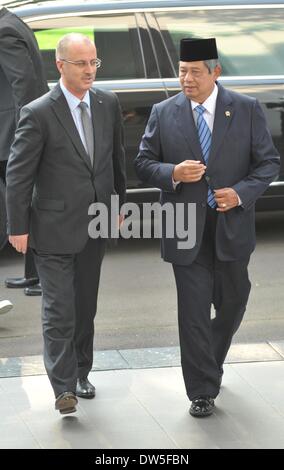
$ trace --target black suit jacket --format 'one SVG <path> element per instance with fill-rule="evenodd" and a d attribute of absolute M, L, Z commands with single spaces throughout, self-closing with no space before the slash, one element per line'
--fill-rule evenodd
<path fill-rule="evenodd" d="M 175 165 L 187 159 L 203 161 L 203 159 L 197 131 L 189 101 L 182 92 L 177 95 L 154 106 L 145 131 L 135 163 L 137 173 L 141 180 L 161 189 L 161 203 L 171 203 L 176 211 L 178 202 L 184 204 L 184 213 L 185 227 L 189 224 L 194 225 L 194 220 L 188 220 L 187 203 L 194 203 L 196 207 L 196 242 L 191 249 L 180 249 L 177 244 L 179 240 L 176 233 L 173 238 L 166 237 L 165 226 L 163 226 L 162 246 L 162 255 L 165 260 L 174 263 L 184 265 L 190 264 L 198 254 L 202 239 L 206 215 L 208 183 L 212 189 L 231 187 L 235 189 L 242 201 L 242 207 L 237 207 L 218 215 L 216 234 L 216 252 L 219 259 L 225 261 L 244 259 L 252 252 L 255 246 L 254 203 L 276 177 L 279 171 L 280 157 L 274 146 L 260 105 L 256 99 L 227 90 L 218 83 L 218 92 L 210 153 L 205 177 L 195 183 L 181 183 L 176 191 L 173 189 L 172 174 Z"/>
<path fill-rule="evenodd" d="M 90 219 L 88 212 L 90 204 L 96 201 L 110 207 L 111 195 L 119 194 L 121 205 L 125 199 L 126 183 L 122 120 L 118 99 L 114 93 L 98 90 L 90 92 L 90 100 L 94 129 L 95 144 L 94 167 L 92 168 L 76 127 L 66 100 L 58 84 L 53 90 L 23 108 L 8 163 L 7 172 L 7 197 L 8 233 L 12 235 L 30 233 L 29 244 L 38 251 L 61 254 L 81 252 L 88 238 L 88 226 Z"/>
<path fill-rule="evenodd" d="M 0 12 L 0 123 L 0 161 L 7 160 L 22 106 L 42 95 L 48 91 L 47 83 L 45 77 L 42 60 L 35 36 L 30 28 L 19 18 L 4 7 Z"/>

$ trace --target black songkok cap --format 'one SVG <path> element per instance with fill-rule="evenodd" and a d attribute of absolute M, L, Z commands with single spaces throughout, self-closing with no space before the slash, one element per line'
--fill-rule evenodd
<path fill-rule="evenodd" d="M 180 42 L 180 60 L 185 62 L 200 61 L 214 59 L 218 59 L 218 54 L 217 49 L 216 42 L 215 38 L 201 39 L 183 38 Z"/>

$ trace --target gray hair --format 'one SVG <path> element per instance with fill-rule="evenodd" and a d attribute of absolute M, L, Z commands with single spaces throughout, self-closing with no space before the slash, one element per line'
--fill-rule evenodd
<path fill-rule="evenodd" d="M 68 51 L 68 49 L 71 43 L 78 42 L 82 42 L 94 44 L 94 42 L 87 36 L 80 33 L 69 33 L 65 35 L 64 35 L 59 41 L 56 48 L 56 60 L 58 60 L 61 58 L 65 58 Z"/>
<path fill-rule="evenodd" d="M 209 72 L 211 74 L 213 70 L 214 70 L 216 66 L 220 66 L 220 63 L 218 59 L 208 59 L 210 60 L 205 60 L 203 61 Z"/>

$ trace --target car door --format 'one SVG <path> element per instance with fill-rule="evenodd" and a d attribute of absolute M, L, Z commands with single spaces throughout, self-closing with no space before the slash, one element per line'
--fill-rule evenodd
<path fill-rule="evenodd" d="M 55 64 L 55 48 L 60 37 L 70 32 L 79 32 L 87 35 L 96 42 L 98 56 L 102 61 L 102 66 L 98 69 L 95 87 L 114 91 L 118 97 L 122 108 L 125 130 L 126 164 L 128 195 L 128 199 L 135 200 L 139 195 L 144 185 L 138 180 L 134 171 L 133 162 L 150 113 L 154 103 L 161 101 L 167 97 L 167 92 L 159 72 L 148 29 L 143 14 L 133 12 L 129 13 L 113 13 L 90 11 L 65 16 L 61 14 L 57 17 L 53 14 L 42 16 L 38 10 L 37 17 L 29 18 L 28 23 L 35 33 L 42 53 L 50 86 L 54 86 L 59 77 Z"/>

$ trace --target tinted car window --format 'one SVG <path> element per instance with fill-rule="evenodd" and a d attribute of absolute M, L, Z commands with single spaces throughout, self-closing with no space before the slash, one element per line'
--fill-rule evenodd
<path fill-rule="evenodd" d="M 191 9 L 186 11 L 153 13 L 158 21 L 163 37 L 177 71 L 178 67 L 180 39 L 186 37 L 217 37 L 219 56 L 223 69 L 222 75 L 246 76 L 265 75 L 283 75 L 284 49 L 284 33 L 283 8 L 261 8 L 249 9 L 224 8 L 220 9 Z"/>
<path fill-rule="evenodd" d="M 98 69 L 97 76 L 98 80 L 132 79 L 145 77 L 137 28 L 134 15 L 117 15 L 93 16 L 90 15 L 86 16 L 76 16 L 61 18 L 51 18 L 29 23 L 36 35 L 39 46 L 41 50 L 46 68 L 48 81 L 56 81 L 59 77 L 55 64 L 55 50 L 58 40 L 65 34 L 72 32 L 79 32 L 88 36 L 96 42 L 98 57 L 102 59 L 102 67 Z"/>

